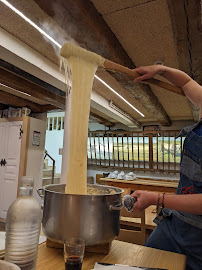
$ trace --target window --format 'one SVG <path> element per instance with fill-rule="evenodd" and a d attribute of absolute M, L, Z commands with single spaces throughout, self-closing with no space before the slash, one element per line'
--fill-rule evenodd
<path fill-rule="evenodd" d="M 177 132 L 173 131 L 161 131 L 151 132 L 145 131 L 147 132 L 124 132 L 120 133 L 114 132 L 89 132 L 88 143 L 88 164 L 96 164 L 96 165 L 113 167 L 138 169 L 146 171 L 155 169 L 161 171 L 174 172 L 178 172 L 180 162 L 182 147 L 185 138 L 180 138 L 176 139 Z"/>
<path fill-rule="evenodd" d="M 48 117 L 47 119 L 46 126 L 46 130 L 52 131 L 53 130 L 60 130 L 64 129 L 64 117 L 62 116 L 56 116 L 54 117 Z"/>
<path fill-rule="evenodd" d="M 51 118 L 53 117 L 49 118 L 49 130 L 51 131 L 52 130 L 53 122 L 53 118 Z"/>

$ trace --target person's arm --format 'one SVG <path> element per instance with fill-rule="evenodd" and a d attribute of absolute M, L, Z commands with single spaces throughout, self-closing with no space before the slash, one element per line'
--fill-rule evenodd
<path fill-rule="evenodd" d="M 184 195 L 166 194 L 164 196 L 164 206 L 167 208 L 171 209 L 185 212 L 193 214 L 202 215 L 202 194 L 188 194 Z M 148 206 L 153 205 L 161 205 L 163 201 L 163 195 L 162 193 L 152 192 L 139 190 L 134 192 L 131 196 L 138 198 L 134 205 L 134 211 L 139 212 L 140 212 L 148 207 Z"/>
<path fill-rule="evenodd" d="M 154 77 L 157 74 L 161 76 L 166 79 L 174 85 L 179 87 L 183 90 L 185 94 L 190 100 L 192 102 L 197 106 L 200 108 L 201 114 L 201 118 L 202 116 L 202 87 L 189 76 L 185 73 L 177 69 L 176 69 L 161 65 L 154 65 L 150 66 L 140 67 L 133 70 L 142 75 L 134 80 L 137 82 L 147 83 L 147 80 Z"/>

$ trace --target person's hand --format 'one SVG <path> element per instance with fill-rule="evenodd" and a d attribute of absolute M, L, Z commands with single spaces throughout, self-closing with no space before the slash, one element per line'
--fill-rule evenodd
<path fill-rule="evenodd" d="M 147 80 L 154 77 L 156 74 L 161 73 L 161 66 L 159 65 L 153 65 L 149 66 L 144 66 L 134 69 L 133 70 L 142 76 L 137 77 L 134 81 L 136 82 L 147 83 Z"/>
<path fill-rule="evenodd" d="M 131 194 L 132 197 L 136 197 L 137 199 L 137 200 L 134 204 L 133 211 L 138 213 L 145 209 L 149 206 L 152 205 L 156 205 L 158 200 L 158 193 L 154 192 L 145 191 L 141 190 L 138 190 Z"/>

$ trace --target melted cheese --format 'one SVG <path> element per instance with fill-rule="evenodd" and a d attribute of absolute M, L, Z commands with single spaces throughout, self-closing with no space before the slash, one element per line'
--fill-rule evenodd
<path fill-rule="evenodd" d="M 60 52 L 65 69 L 66 77 L 66 82 L 67 80 L 69 68 L 71 70 L 72 82 L 72 88 L 67 92 L 64 130 L 63 155 L 62 167 L 61 182 L 64 182 L 64 178 L 66 178 L 66 188 L 65 192 L 71 194 L 87 194 L 87 151 L 88 129 L 88 125 L 90 109 L 90 101 L 93 81 L 95 73 L 98 67 L 104 65 L 104 58 L 96 54 L 87 51 L 70 43 L 65 43 Z"/>

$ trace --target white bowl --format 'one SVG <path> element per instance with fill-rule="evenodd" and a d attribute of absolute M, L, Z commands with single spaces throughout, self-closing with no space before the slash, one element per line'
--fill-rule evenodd
<path fill-rule="evenodd" d="M 116 179 L 120 179 L 121 180 L 125 178 L 125 175 L 121 174 L 119 174 Z"/>
<path fill-rule="evenodd" d="M 134 180 L 134 178 L 132 176 L 128 175 L 126 175 L 125 178 L 125 180 Z"/>
<path fill-rule="evenodd" d="M 117 178 L 117 174 L 115 174 L 113 173 L 111 177 L 112 179 L 116 179 Z"/>
<path fill-rule="evenodd" d="M 16 265 L 12 263 L 10 263 L 6 261 L 0 260 L 0 269 L 3 270 L 20 270 L 20 268 Z"/>

